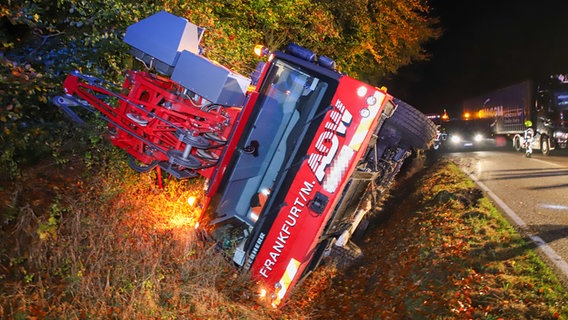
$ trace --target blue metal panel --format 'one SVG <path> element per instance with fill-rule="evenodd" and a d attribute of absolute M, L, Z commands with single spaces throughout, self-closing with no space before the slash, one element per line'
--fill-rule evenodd
<path fill-rule="evenodd" d="M 161 11 L 128 27 L 123 41 L 131 46 L 133 55 L 148 65 L 155 67 L 158 71 L 169 75 L 176 64 L 180 54 L 183 50 L 195 53 L 199 53 L 199 43 L 202 30 L 185 19 L 171 14 L 165 11 Z"/>
<path fill-rule="evenodd" d="M 224 67 L 214 63 L 203 57 L 187 51 L 183 51 L 180 56 L 171 76 L 172 79 L 191 91 L 196 93 L 208 100 L 214 103 L 229 106 L 242 106 L 245 100 L 246 91 L 252 80 L 235 73 Z"/>

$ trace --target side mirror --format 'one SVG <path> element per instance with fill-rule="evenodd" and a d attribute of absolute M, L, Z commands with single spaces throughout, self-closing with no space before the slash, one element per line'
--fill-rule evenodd
<path fill-rule="evenodd" d="M 537 97 L 535 103 L 535 110 L 538 112 L 540 112 L 544 110 L 545 108 L 545 104 L 546 98 L 544 94 L 542 93 L 540 93 Z"/>

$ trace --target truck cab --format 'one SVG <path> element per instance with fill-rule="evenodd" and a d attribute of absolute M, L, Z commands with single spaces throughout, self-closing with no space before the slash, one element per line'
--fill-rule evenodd
<path fill-rule="evenodd" d="M 543 153 L 548 154 L 549 150 L 553 150 L 557 147 L 565 149 L 568 143 L 568 78 L 564 75 L 555 75 L 538 84 L 536 89 L 535 110 L 532 120 L 536 125 L 536 132 L 546 137 L 545 149 Z M 542 142 L 537 145 L 538 150 L 543 148 Z"/>
<path fill-rule="evenodd" d="M 313 258 L 326 224 L 332 216 L 350 177 L 365 154 L 369 143 L 378 125 L 394 113 L 396 108 L 390 95 L 381 90 L 314 63 L 284 52 L 275 52 L 268 62 L 257 90 L 258 96 L 244 109 L 252 109 L 246 121 L 241 122 L 242 133 L 234 146 L 227 149 L 234 151 L 225 168 L 221 165 L 222 176 L 219 188 L 211 194 L 209 208 L 212 225 L 222 225 L 220 238 L 237 235 L 231 239 L 219 242 L 231 251 L 232 259 L 237 265 L 251 271 L 253 276 L 271 284 L 276 306 L 286 295 L 289 287 L 295 283 Z"/>
<path fill-rule="evenodd" d="M 306 49 L 292 44 L 286 51 L 273 53 L 265 67 L 256 90 L 243 111 L 247 121 L 241 121 L 235 130 L 239 137 L 228 149 L 227 161 L 221 163 L 218 170 L 224 174 L 212 178 L 213 189 L 208 192 L 211 198 L 206 210 L 211 224 L 216 226 L 215 236 L 220 248 L 240 267 L 251 272 L 253 277 L 261 281 L 270 304 L 276 307 L 284 300 L 293 286 L 318 265 L 323 257 L 339 246 L 344 247 L 361 222 L 373 210 L 368 206 L 372 199 L 376 205 L 381 186 L 387 187 L 417 143 L 405 143 L 409 136 L 392 126 L 382 131 L 383 124 L 396 113 L 397 106 L 403 105 L 403 118 L 411 107 L 395 99 L 385 91 L 352 78 L 317 63 L 315 55 Z M 409 135 L 426 133 L 419 147 L 428 147 L 435 133 L 434 124 L 422 116 Z"/>

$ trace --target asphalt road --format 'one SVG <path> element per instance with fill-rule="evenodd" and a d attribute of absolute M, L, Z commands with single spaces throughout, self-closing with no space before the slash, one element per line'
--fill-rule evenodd
<path fill-rule="evenodd" d="M 502 210 L 512 223 L 520 227 L 521 231 L 526 233 L 539 246 L 566 281 L 568 277 L 568 214 L 568 153 L 563 150 L 552 156 L 545 157 L 535 152 L 531 158 L 527 158 L 520 152 L 500 151 L 475 151 L 447 153 L 446 156 L 460 166 L 462 170 L 479 183 Z"/>

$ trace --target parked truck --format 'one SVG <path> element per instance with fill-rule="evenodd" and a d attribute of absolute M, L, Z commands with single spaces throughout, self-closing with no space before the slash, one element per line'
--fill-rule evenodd
<path fill-rule="evenodd" d="M 83 121 L 78 112 L 82 108 L 98 113 L 107 121 L 111 142 L 127 152 L 130 167 L 139 172 L 158 169 L 180 179 L 202 177 L 206 185 L 206 197 L 202 201 L 203 210 L 201 223 L 216 246 L 236 267 L 251 273 L 261 286 L 259 297 L 274 307 L 281 305 L 296 284 L 308 275 L 328 256 L 348 260 L 360 254 L 351 239 L 373 212 L 383 192 L 387 190 L 406 160 L 418 151 L 430 148 L 436 131 L 435 125 L 416 109 L 379 88 L 359 81 L 337 71 L 333 60 L 291 43 L 285 50 L 272 52 L 260 46 L 256 49 L 269 56 L 248 78 L 203 57 L 199 46 L 204 30 L 184 19 L 165 12 L 160 12 L 128 27 L 123 40 L 131 46 L 131 53 L 150 70 L 128 72 L 119 94 L 111 91 L 105 81 L 73 71 L 64 82 L 64 93 L 53 101 L 76 121 Z"/>
<path fill-rule="evenodd" d="M 537 82 L 528 80 L 464 101 L 463 106 L 464 111 L 469 112 L 476 118 L 492 118 L 491 127 L 496 139 L 505 138 L 512 142 L 512 146 L 518 151 L 523 150 L 524 140 L 524 134 L 528 124 L 534 130 L 535 134 L 532 140 L 532 149 L 540 150 L 543 155 L 548 155 L 557 148 L 566 148 L 568 139 L 568 78 L 564 75 L 552 75 L 542 81 Z"/>

